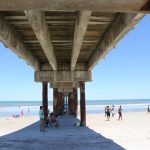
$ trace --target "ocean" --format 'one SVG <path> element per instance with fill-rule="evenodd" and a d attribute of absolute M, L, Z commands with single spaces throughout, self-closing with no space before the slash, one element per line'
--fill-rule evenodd
<path fill-rule="evenodd" d="M 147 111 L 147 106 L 150 105 L 150 99 L 123 99 L 121 100 L 86 100 L 86 113 L 89 114 L 100 113 L 104 113 L 104 109 L 106 105 L 110 105 L 110 106 L 114 105 L 115 107 L 116 113 L 119 106 L 120 105 L 122 106 L 123 110 L 123 112 L 136 112 Z M 27 116 L 28 115 L 38 115 L 39 107 L 43 103 L 40 101 L 0 101 L 0 117 L 8 117 L 14 115 L 20 115 L 21 113 L 22 110 L 23 112 L 23 114 Z M 51 113 L 52 109 L 52 101 L 49 101 L 48 104 L 49 105 L 48 107 Z M 80 110 L 80 107 L 79 108 Z"/>

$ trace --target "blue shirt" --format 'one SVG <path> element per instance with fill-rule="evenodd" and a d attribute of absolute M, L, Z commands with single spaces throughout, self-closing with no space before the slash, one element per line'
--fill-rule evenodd
<path fill-rule="evenodd" d="M 40 119 L 44 119 L 44 114 L 42 109 L 41 111 L 40 109 L 39 114 Z"/>

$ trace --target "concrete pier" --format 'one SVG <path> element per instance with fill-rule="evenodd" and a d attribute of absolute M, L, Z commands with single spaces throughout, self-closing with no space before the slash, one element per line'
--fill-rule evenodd
<path fill-rule="evenodd" d="M 45 120 L 47 118 L 48 114 L 48 83 L 46 82 L 42 82 L 42 99 L 43 109 Z"/>
<path fill-rule="evenodd" d="M 92 70 L 118 43 L 126 34 L 132 30 L 141 19 L 148 13 L 150 13 L 150 7 L 149 9 L 150 2 L 147 0 L 134 0 L 131 4 L 131 0 L 117 1 L 119 0 L 93 0 L 95 1 L 87 0 L 50 0 L 52 1 L 45 0 L 41 1 L 31 0 L 28 3 L 26 0 L 22 0 L 21 3 L 16 0 L 2 0 L 0 3 L 0 40 L 4 45 L 6 47 L 10 48 L 17 56 L 23 60 L 34 69 L 34 81 L 42 83 L 42 101 L 45 118 L 48 114 L 48 83 L 52 89 L 53 87 L 53 111 L 59 114 L 63 114 L 64 104 L 69 105 L 69 110 L 73 110 L 73 112 L 68 114 L 77 116 L 78 110 L 78 97 L 77 92 L 80 87 L 80 105 L 81 125 L 86 125 L 86 116 L 85 83 L 92 81 Z"/>
<path fill-rule="evenodd" d="M 85 83 L 82 81 L 79 82 L 80 86 L 80 112 L 81 122 L 81 126 L 86 126 L 86 110 L 85 97 Z"/>

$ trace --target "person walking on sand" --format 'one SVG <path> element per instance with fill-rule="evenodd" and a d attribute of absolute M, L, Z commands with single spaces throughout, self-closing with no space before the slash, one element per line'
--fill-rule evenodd
<path fill-rule="evenodd" d="M 41 132 L 45 132 L 45 123 L 43 110 L 43 106 L 40 106 L 39 114 L 40 122 L 40 130 Z"/>
<path fill-rule="evenodd" d="M 109 121 L 110 117 L 110 108 L 111 107 L 107 106 L 106 111 L 107 117 L 107 121 Z"/>
<path fill-rule="evenodd" d="M 119 117 L 118 120 L 120 120 L 121 119 L 122 121 L 122 109 L 121 104 L 118 110 Z"/>
<path fill-rule="evenodd" d="M 148 104 L 147 113 L 147 114 L 150 113 L 150 109 Z"/>

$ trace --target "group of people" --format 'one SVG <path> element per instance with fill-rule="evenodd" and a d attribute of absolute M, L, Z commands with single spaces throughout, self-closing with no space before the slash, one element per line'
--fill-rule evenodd
<path fill-rule="evenodd" d="M 59 125 L 58 119 L 58 115 L 53 113 L 54 112 L 50 113 L 49 114 L 47 118 L 44 117 L 43 106 L 40 106 L 39 114 L 40 122 L 40 130 L 41 132 L 45 132 L 46 130 L 44 129 L 50 125 L 52 127 L 58 127 Z"/>
<path fill-rule="evenodd" d="M 44 117 L 43 106 L 40 106 L 39 114 L 40 122 L 40 130 L 41 132 L 45 132 L 45 127 L 50 125 L 50 126 L 54 127 L 58 127 L 59 126 L 58 115 L 52 112 L 51 114 L 50 112 L 48 118 L 46 118 Z M 115 108 L 113 104 L 112 107 L 108 106 L 105 107 L 105 118 L 106 116 L 108 121 L 109 121 L 111 116 L 114 117 L 116 112 L 115 113 Z M 122 120 L 123 119 L 122 116 L 122 109 L 121 104 L 118 109 L 118 120 Z M 148 104 L 147 110 L 147 114 L 150 113 L 150 108 Z"/>
<path fill-rule="evenodd" d="M 105 117 L 107 117 L 108 122 L 111 116 L 114 117 L 115 115 L 115 108 L 113 104 L 112 107 L 108 106 L 105 107 Z M 119 114 L 118 120 L 122 120 L 122 109 L 121 104 L 118 109 L 118 116 Z"/>

